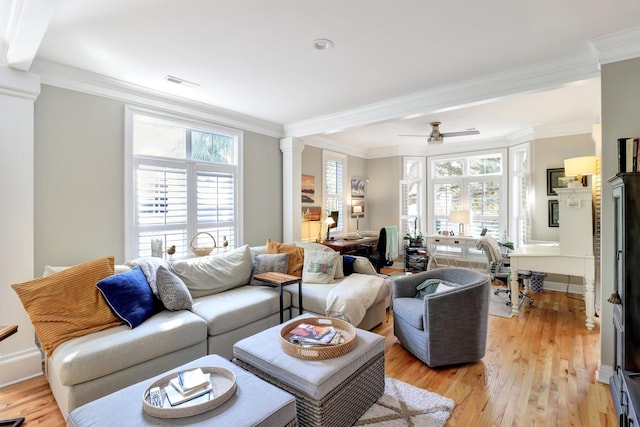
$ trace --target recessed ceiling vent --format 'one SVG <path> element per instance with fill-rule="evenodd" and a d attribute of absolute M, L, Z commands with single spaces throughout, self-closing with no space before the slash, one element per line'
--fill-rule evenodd
<path fill-rule="evenodd" d="M 165 80 L 172 83 L 184 86 L 193 87 L 197 87 L 201 85 L 181 78 L 169 75 L 168 75 L 163 79 Z"/>

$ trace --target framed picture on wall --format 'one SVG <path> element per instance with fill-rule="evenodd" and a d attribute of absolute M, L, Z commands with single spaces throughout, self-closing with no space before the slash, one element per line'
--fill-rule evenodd
<path fill-rule="evenodd" d="M 352 178 L 351 181 L 351 195 L 352 197 L 363 198 L 365 195 L 365 180 L 363 179 L 358 179 Z"/>
<path fill-rule="evenodd" d="M 553 168 L 551 169 L 547 169 L 547 196 L 555 196 L 558 194 L 552 189 L 557 188 L 562 188 L 567 187 L 567 182 L 560 179 L 565 176 L 564 168 Z"/>
<path fill-rule="evenodd" d="M 559 227 L 559 204 L 558 200 L 548 200 L 548 227 Z"/>

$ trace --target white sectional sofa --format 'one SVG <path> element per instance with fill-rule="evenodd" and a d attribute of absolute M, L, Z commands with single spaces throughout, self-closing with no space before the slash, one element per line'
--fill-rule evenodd
<path fill-rule="evenodd" d="M 45 361 L 45 371 L 58 405 L 65 418 L 71 410 L 95 399 L 208 354 L 218 354 L 229 359 L 233 356 L 233 343 L 279 323 L 280 306 L 278 289 L 264 286 L 253 286 L 245 276 L 240 284 L 205 296 L 194 296 L 191 310 L 170 311 L 165 309 L 152 316 L 133 329 L 123 325 L 92 333 L 62 342 Z M 324 310 L 329 292 L 346 279 L 341 278 L 326 284 L 303 283 L 303 311 L 325 316 Z M 385 308 L 389 306 L 391 283 L 380 276 L 381 285 L 358 326 L 364 329 L 371 329 L 385 320 Z M 284 313 L 286 319 L 298 314 L 297 285 L 290 285 L 284 294 Z M 350 280 L 357 280 L 357 275 L 368 276 L 377 274 L 367 259 L 360 258 L 353 265 L 354 273 Z M 252 262 L 257 255 L 265 253 L 266 247 L 252 247 L 250 258 L 245 257 L 243 262 Z M 297 243 L 307 250 L 328 250 L 321 244 Z M 197 262 L 206 262 L 207 258 L 214 260 L 222 255 L 199 258 Z M 116 272 L 132 268 L 121 266 Z M 246 265 L 239 269 L 247 272 Z M 231 272 L 231 277 L 239 276 Z"/>

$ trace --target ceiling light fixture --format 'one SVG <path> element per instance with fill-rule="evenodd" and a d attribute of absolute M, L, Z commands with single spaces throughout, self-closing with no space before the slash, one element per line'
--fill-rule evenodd
<path fill-rule="evenodd" d="M 318 50 L 324 50 L 332 48 L 334 44 L 331 40 L 327 39 L 320 38 L 313 41 L 313 47 Z"/>
<path fill-rule="evenodd" d="M 165 76 L 164 80 L 172 83 L 184 86 L 193 87 L 198 87 L 201 85 L 197 83 L 196 83 L 173 76 L 169 75 Z"/>

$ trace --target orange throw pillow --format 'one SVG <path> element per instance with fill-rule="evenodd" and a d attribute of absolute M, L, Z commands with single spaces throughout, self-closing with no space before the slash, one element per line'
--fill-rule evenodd
<path fill-rule="evenodd" d="M 302 277 L 303 266 L 304 262 L 304 249 L 293 244 L 286 244 L 273 241 L 268 238 L 266 253 L 269 254 L 285 253 L 289 254 L 288 269 L 287 273 L 294 276 Z"/>
<path fill-rule="evenodd" d="M 122 321 L 113 314 L 96 286 L 97 282 L 114 274 L 114 257 L 105 257 L 77 265 L 51 275 L 12 285 L 28 314 L 43 348 L 49 357 L 57 346 L 70 339 L 120 325 Z"/>

